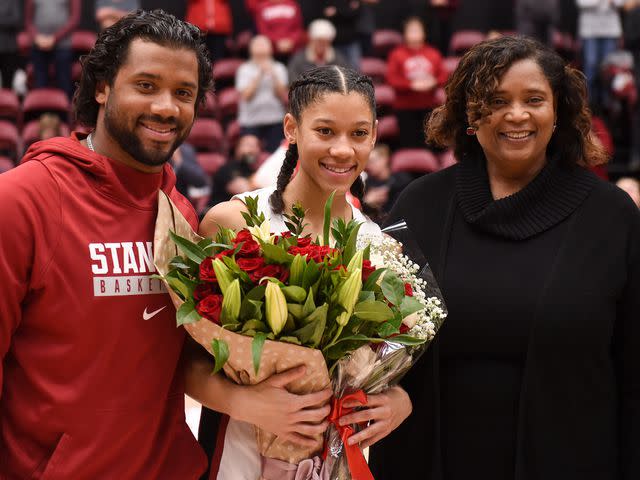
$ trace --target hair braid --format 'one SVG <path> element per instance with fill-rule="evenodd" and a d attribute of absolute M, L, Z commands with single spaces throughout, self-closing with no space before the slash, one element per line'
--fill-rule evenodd
<path fill-rule="evenodd" d="M 274 213 L 281 214 L 285 208 L 283 198 L 283 193 L 286 187 L 289 183 L 298 161 L 298 152 L 297 145 L 293 143 L 290 143 L 286 152 L 284 160 L 277 178 L 277 183 L 276 190 L 270 195 L 269 202 Z"/>

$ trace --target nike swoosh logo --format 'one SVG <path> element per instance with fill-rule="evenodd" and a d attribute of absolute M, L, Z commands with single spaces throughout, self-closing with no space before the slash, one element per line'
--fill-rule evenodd
<path fill-rule="evenodd" d="M 164 309 L 167 307 L 165 306 L 164 306 L 160 308 L 159 309 L 149 313 L 148 314 L 147 309 L 146 307 L 143 313 L 143 320 L 148 320 L 152 318 Z"/>

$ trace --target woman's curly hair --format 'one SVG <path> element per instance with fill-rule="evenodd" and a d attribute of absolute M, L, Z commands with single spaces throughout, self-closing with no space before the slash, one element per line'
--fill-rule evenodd
<path fill-rule="evenodd" d="M 445 104 L 434 110 L 426 125 L 425 130 L 428 141 L 453 148 L 456 158 L 463 162 L 466 155 L 476 156 L 482 153 L 481 146 L 475 137 L 467 135 L 466 131 L 469 126 L 476 127 L 482 119 L 491 114 L 490 101 L 503 76 L 515 62 L 530 59 L 538 64 L 549 83 L 553 92 L 557 118 L 555 131 L 547 147 L 548 155 L 558 156 L 563 165 L 594 165 L 606 162 L 607 153 L 591 132 L 591 115 L 588 105 L 585 77 L 581 72 L 567 65 L 559 55 L 538 41 L 522 36 L 505 36 L 496 39 L 485 41 L 475 46 L 465 54 L 449 79 L 445 88 L 447 99 Z"/>
<path fill-rule="evenodd" d="M 212 68 L 209 53 L 198 28 L 190 24 L 177 19 L 161 10 L 156 10 L 149 12 L 139 10 L 127 15 L 101 33 L 91 51 L 81 58 L 82 70 L 79 86 L 75 93 L 73 101 L 74 113 L 78 122 L 89 127 L 95 127 L 100 106 L 95 99 L 96 88 L 99 82 L 104 82 L 108 85 L 112 85 L 117 73 L 126 60 L 131 42 L 139 38 L 172 48 L 192 50 L 196 55 L 198 63 L 198 91 L 196 97 L 196 115 L 199 107 L 204 102 L 206 93 L 213 88 Z"/>

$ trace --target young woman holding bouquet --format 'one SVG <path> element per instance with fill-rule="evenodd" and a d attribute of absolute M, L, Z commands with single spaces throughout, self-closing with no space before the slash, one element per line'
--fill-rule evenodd
<path fill-rule="evenodd" d="M 449 317 L 431 348 L 402 382 L 417 407 L 412 418 L 370 452 L 376 480 L 400 479 L 463 480 L 474 478 L 501 480 L 616 480 L 640 478 L 640 329 L 640 215 L 629 197 L 617 188 L 596 178 L 586 167 L 604 161 L 605 154 L 591 136 L 584 75 L 565 64 L 557 54 L 535 41 L 522 37 L 505 37 L 481 43 L 468 52 L 446 85 L 447 103 L 434 112 L 427 126 L 428 139 L 453 147 L 459 164 L 416 181 L 404 191 L 390 214 L 391 220 L 404 218 L 418 239 L 434 271 L 449 310 Z"/>
<path fill-rule="evenodd" d="M 306 231 L 312 238 L 322 237 L 324 205 L 333 191 L 332 217 L 362 221 L 361 233 L 379 233 L 379 228 L 348 202 L 345 195 L 349 191 L 360 199 L 364 190 L 360 175 L 375 144 L 377 120 L 373 86 L 369 78 L 347 68 L 328 66 L 311 70 L 303 74 L 291 85 L 289 93 L 289 111 L 284 120 L 284 129 L 289 147 L 275 188 L 266 188 L 235 197 L 231 201 L 218 204 L 208 212 L 200 226 L 201 236 L 214 238 L 219 226 L 235 229 L 245 228 L 245 221 L 241 213 L 247 210 L 241 199 L 248 195 L 258 197 L 258 209 L 270 220 L 271 230 L 276 233 L 287 231 L 283 215 L 290 212 L 294 203 L 300 202 L 306 210 Z M 229 389 L 245 391 L 238 397 L 246 399 L 224 412 L 232 418 L 228 422 L 211 410 L 204 409 L 200 427 L 200 440 L 212 458 L 210 478 L 218 480 L 256 480 L 260 475 L 261 460 L 256 445 L 252 424 L 285 438 L 304 444 L 310 442 L 309 436 L 326 430 L 329 407 L 323 404 L 328 398 L 323 392 L 301 396 L 288 393 L 285 388 L 287 383 L 303 375 L 303 369 L 296 369 L 263 382 L 269 384 L 246 387 L 231 385 Z M 369 396 L 367 408 L 343 417 L 344 423 L 369 422 L 369 426 L 351 437 L 350 443 L 366 447 L 386 436 L 411 413 L 411 403 L 406 393 L 400 387 L 394 387 L 382 394 Z M 241 448 L 233 448 L 233 456 L 225 455 L 224 446 L 241 444 Z M 226 426 L 226 434 L 219 426 Z"/>

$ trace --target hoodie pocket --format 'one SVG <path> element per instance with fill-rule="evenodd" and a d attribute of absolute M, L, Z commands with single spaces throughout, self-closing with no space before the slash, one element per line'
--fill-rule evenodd
<path fill-rule="evenodd" d="M 52 480 L 56 478 L 56 472 L 59 466 L 67 457 L 71 442 L 71 438 L 68 434 L 64 433 L 60 438 L 52 454 L 49 458 L 42 474 L 39 478 L 41 480 Z M 37 476 L 32 478 L 38 478 Z"/>

